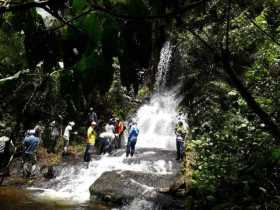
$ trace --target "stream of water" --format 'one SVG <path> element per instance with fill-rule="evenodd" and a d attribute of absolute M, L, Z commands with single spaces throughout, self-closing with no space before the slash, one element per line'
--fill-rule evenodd
<path fill-rule="evenodd" d="M 57 204 L 58 203 L 63 204 L 67 203 L 67 205 L 57 205 L 51 209 L 94 209 L 98 210 L 105 209 L 110 209 L 111 207 L 94 204 L 90 204 L 90 199 L 89 186 L 93 183 L 106 171 L 119 170 L 126 170 L 144 172 L 148 173 L 163 174 L 173 173 L 172 168 L 173 160 L 168 161 L 164 160 L 155 160 L 151 162 L 143 161 L 135 163 L 129 163 L 126 159 L 124 152 L 116 156 L 103 155 L 100 159 L 91 161 L 88 166 L 82 163 L 77 166 L 68 166 L 63 169 L 58 177 L 46 183 L 43 188 L 34 187 L 29 189 L 33 192 L 31 197 L 38 202 Z M 140 132 L 137 143 L 136 148 L 157 148 L 175 151 L 175 136 L 174 131 L 177 113 L 176 108 L 181 100 L 176 97 L 176 91 L 167 91 L 162 88 L 165 82 L 171 55 L 172 47 L 168 41 L 164 46 L 161 52 L 160 62 L 158 67 L 159 71 L 157 78 L 157 90 L 155 94 L 151 96 L 150 101 L 140 107 L 136 114 L 136 118 Z M 131 203 L 126 206 L 121 207 L 122 210 L 126 210 L 151 209 L 152 203 L 145 201 L 136 199 Z M 30 207 L 22 205 L 20 209 L 35 209 Z M 41 208 L 39 204 L 37 209 L 48 209 L 47 207 Z"/>

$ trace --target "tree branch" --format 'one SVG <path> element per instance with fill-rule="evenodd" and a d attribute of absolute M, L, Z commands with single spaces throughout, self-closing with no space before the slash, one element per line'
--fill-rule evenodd
<path fill-rule="evenodd" d="M 174 17 L 178 14 L 181 14 L 199 5 L 208 1 L 210 0 L 203 0 L 198 2 L 187 6 L 183 9 L 178 12 L 175 12 L 164 15 L 158 16 L 141 16 L 136 17 L 132 16 L 117 14 L 112 11 L 102 7 L 96 4 L 96 2 L 95 0 L 92 7 L 91 5 L 91 8 L 85 11 L 71 19 L 63 21 L 63 24 L 60 25 L 47 31 L 54 31 L 58 30 L 62 28 L 66 25 L 68 25 L 72 23 L 76 20 L 94 11 L 97 11 L 104 12 L 113 16 L 116 17 L 123 19 L 137 20 L 156 19 L 172 17 Z"/>
<path fill-rule="evenodd" d="M 0 14 L 5 12 L 14 11 L 19 11 L 28 9 L 37 8 L 41 8 L 50 4 L 56 3 L 55 2 L 55 0 L 43 0 L 45 1 L 33 2 L 29 2 L 21 4 L 18 4 L 10 6 L 4 5 L 0 6 Z"/>
<path fill-rule="evenodd" d="M 63 27 L 64 26 L 66 25 L 73 29 L 81 33 L 85 33 L 85 32 L 73 25 L 71 21 L 68 21 L 64 19 L 65 18 L 61 16 L 47 7 L 45 6 L 41 8 L 43 9 L 51 15 L 56 18 L 63 23 Z"/>
<path fill-rule="evenodd" d="M 136 16 L 124 15 L 116 13 L 115 12 L 104 7 L 99 5 L 94 1 L 91 4 L 91 9 L 95 11 L 98 11 L 106 13 L 118 18 L 124 19 L 137 20 L 149 20 L 153 19 L 170 18 L 183 14 L 192 9 L 202 4 L 204 4 L 211 0 L 200 0 L 200 1 L 192 3 L 186 6 L 180 10 L 162 15 L 141 16 Z M 0 6 L 0 13 L 8 12 L 9 11 L 13 11 L 24 10 L 34 8 L 43 8 L 52 4 L 54 4 L 57 2 L 54 0 L 43 0 L 45 1 L 33 2 L 29 2 L 27 3 L 10 6 Z"/>
<path fill-rule="evenodd" d="M 248 16 L 250 15 L 245 14 L 245 16 L 256 28 L 266 36 L 272 40 L 270 41 L 272 41 L 279 46 L 280 46 L 280 42 L 279 42 L 273 37 L 268 33 L 261 28 L 254 20 L 251 20 L 253 19 Z"/>
<path fill-rule="evenodd" d="M 200 1 L 192 3 L 179 10 L 162 15 L 141 16 L 122 15 L 97 4 L 96 1 L 91 2 L 91 7 L 93 10 L 103 12 L 115 17 L 122 19 L 131 20 L 139 20 L 137 21 L 150 20 L 156 19 L 171 18 L 178 16 L 176 15 L 181 15 L 192 9 L 193 9 L 202 4 L 204 4 L 211 0 L 200 0 Z"/>
<path fill-rule="evenodd" d="M 28 69 L 24 70 L 18 72 L 12 76 L 11 76 L 4 78 L 0 79 L 0 84 L 2 84 L 8 81 L 15 80 L 19 78 L 21 74 L 29 73 L 31 71 Z"/>
<path fill-rule="evenodd" d="M 65 20 L 64 18 L 54 16 L 63 22 L 63 24 L 54 28 L 47 30 L 48 31 L 54 31 L 58 30 L 66 25 L 73 28 L 74 27 L 71 23 L 76 20 L 94 11 L 97 11 L 106 13 L 113 16 L 121 19 L 136 20 L 140 21 L 158 19 L 168 18 L 172 18 L 185 13 L 186 12 L 200 5 L 200 4 L 204 4 L 211 0 L 200 0 L 200 1 L 190 4 L 186 6 L 180 10 L 163 15 L 145 16 L 134 16 L 124 15 L 113 12 L 113 11 L 99 5 L 94 0 L 91 4 L 91 8 L 83 12 L 77 16 L 69 20 Z M 45 1 L 35 2 L 31 2 L 23 4 L 19 4 L 8 7 L 6 6 L 0 6 L 0 14 L 5 12 L 22 10 L 36 8 L 41 8 L 46 10 L 46 7 L 52 4 L 55 4 L 55 0 L 43 0 Z M 74 29 L 77 30 L 77 28 Z"/>
<path fill-rule="evenodd" d="M 74 21 L 92 12 L 93 10 L 91 9 L 89 9 L 85 11 L 80 14 L 69 20 L 64 20 L 66 21 L 62 24 L 56 27 L 50 29 L 47 31 L 54 31 L 59 30 L 59 29 L 64 27 L 66 25 L 73 23 L 73 21 Z"/>

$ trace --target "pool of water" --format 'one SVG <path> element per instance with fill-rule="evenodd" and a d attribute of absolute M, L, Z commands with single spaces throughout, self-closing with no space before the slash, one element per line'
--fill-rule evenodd
<path fill-rule="evenodd" d="M 114 208 L 111 206 L 98 203 L 88 202 L 77 204 L 69 204 L 64 201 L 50 200 L 41 200 L 37 199 L 34 195 L 34 191 L 20 189 L 13 187 L 0 187 L 0 209 L 3 210 L 108 210 Z"/>

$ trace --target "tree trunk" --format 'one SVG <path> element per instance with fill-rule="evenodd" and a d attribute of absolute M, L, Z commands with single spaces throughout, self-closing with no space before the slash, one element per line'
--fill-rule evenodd
<path fill-rule="evenodd" d="M 222 59 L 224 70 L 229 76 L 230 80 L 241 95 L 248 105 L 257 115 L 265 124 L 267 129 L 273 136 L 278 142 L 279 140 L 280 134 L 280 130 L 278 126 L 271 118 L 260 106 L 256 101 L 254 98 L 248 91 L 242 82 L 235 73 L 233 69 L 231 68 L 229 58 L 229 52 L 225 52 L 222 58 Z"/>

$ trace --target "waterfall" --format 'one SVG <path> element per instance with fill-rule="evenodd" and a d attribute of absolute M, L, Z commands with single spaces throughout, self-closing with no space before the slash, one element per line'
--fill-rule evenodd
<path fill-rule="evenodd" d="M 161 50 L 160 56 L 160 60 L 158 66 L 158 70 L 156 76 L 155 88 L 157 91 L 161 91 L 162 89 L 166 87 L 166 83 L 171 60 L 173 47 L 169 41 L 167 41 Z"/>
<path fill-rule="evenodd" d="M 177 114 L 176 108 L 181 99 L 176 99 L 176 91 L 165 91 L 164 94 L 159 94 L 157 93 L 152 96 L 149 103 L 142 106 L 137 112 L 136 118 L 140 132 L 137 144 L 138 147 L 159 148 L 173 150 L 175 150 L 175 135 L 174 131 L 175 127 Z"/>
<path fill-rule="evenodd" d="M 148 173 L 159 174 L 171 174 L 175 173 L 172 166 L 174 165 L 173 160 L 167 160 L 157 159 L 149 161 L 141 160 L 134 163 L 129 163 L 126 158 L 123 149 L 122 152 L 118 155 L 111 156 L 107 155 L 102 156 L 101 158 L 92 160 L 87 168 L 84 164 L 80 164 L 77 166 L 70 166 L 65 167 L 58 177 L 50 181 L 44 185 L 45 189 L 40 189 L 41 193 L 36 194 L 37 197 L 43 199 L 63 199 L 69 201 L 80 203 L 87 202 L 90 198 L 89 189 L 90 185 L 96 181 L 104 172 L 115 170 L 125 170 Z M 177 113 L 176 109 L 180 101 L 176 93 L 176 88 L 173 90 L 166 90 L 165 86 L 170 65 L 172 50 L 171 42 L 166 42 L 161 51 L 160 61 L 158 67 L 158 72 L 156 82 L 157 92 L 151 96 L 149 103 L 142 105 L 138 110 L 136 114 L 136 120 L 140 131 L 136 147 L 136 152 L 138 148 L 153 148 L 175 151 L 175 145 L 176 147 L 174 130 L 176 122 Z M 123 209 L 140 209 L 142 208 L 134 208 L 138 205 L 142 206 L 143 205 L 148 206 L 152 204 L 143 201 L 132 203 Z M 151 149 L 151 151 L 141 154 L 141 157 L 155 152 Z M 132 204 L 134 207 L 130 208 Z"/>
<path fill-rule="evenodd" d="M 180 97 L 178 99 L 176 91 L 178 89 L 175 87 L 171 90 L 166 90 L 166 85 L 168 77 L 168 73 L 170 69 L 170 64 L 172 56 L 173 47 L 168 40 L 164 45 L 161 51 L 159 64 L 158 65 L 158 71 L 156 75 L 155 89 L 155 93 L 151 97 L 150 102 L 140 107 L 137 113 L 136 117 L 140 131 L 138 143 L 138 146 L 143 147 L 153 147 L 172 150 L 175 150 L 176 147 L 175 142 L 175 134 L 174 132 L 176 121 L 178 115 L 176 109 L 181 100 Z"/>

